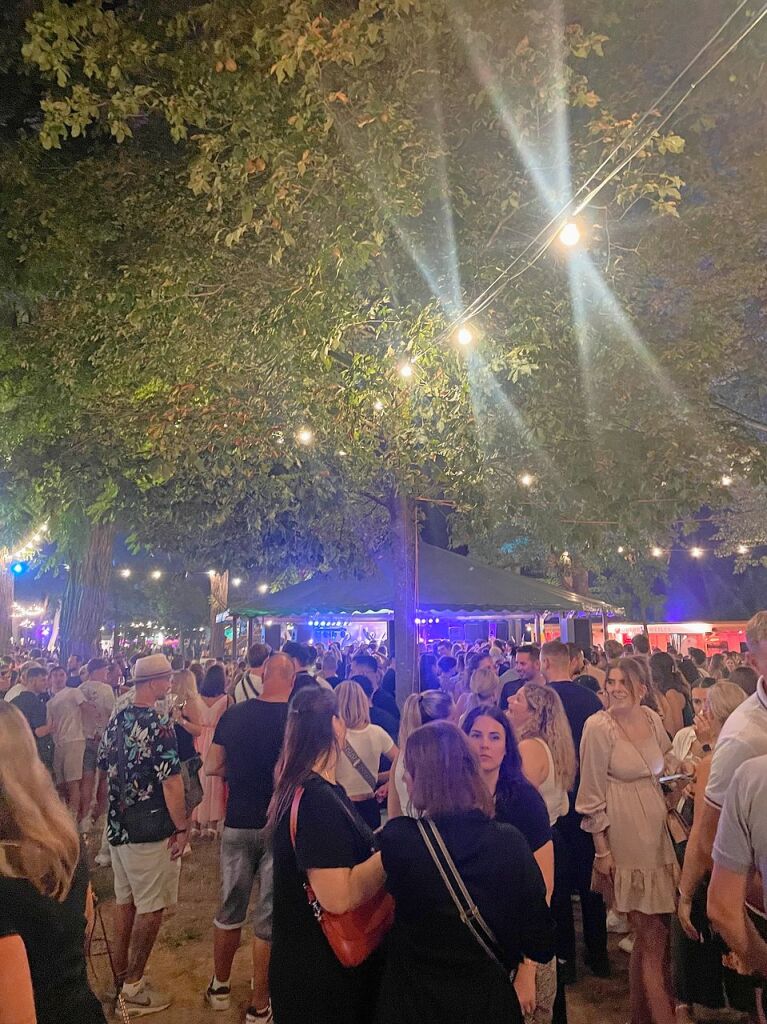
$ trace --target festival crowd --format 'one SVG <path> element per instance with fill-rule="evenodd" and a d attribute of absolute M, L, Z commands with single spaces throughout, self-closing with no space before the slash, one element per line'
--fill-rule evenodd
<path fill-rule="evenodd" d="M 767 611 L 747 624 L 747 654 L 658 651 L 645 633 L 625 645 L 609 639 L 603 651 L 553 640 L 540 646 L 492 640 L 469 645 L 438 642 L 420 653 L 420 691 L 396 703 L 396 663 L 377 642 L 349 647 L 285 643 L 279 652 L 254 643 L 245 662 L 210 659 L 198 663 L 149 651 L 132 659 L 49 662 L 40 650 L 0 659 L 0 1021 L 4 1024 L 104 1024 L 104 1008 L 89 987 L 83 943 L 93 918 L 84 836 L 98 836 L 96 861 L 113 871 L 115 900 L 111 929 L 115 1012 L 135 1018 L 166 1010 L 173 1000 L 149 982 L 146 970 L 164 913 L 177 902 L 182 861 L 204 842 L 219 844 L 221 901 L 213 925 L 211 979 L 203 998 L 212 1013 L 231 1007 L 231 972 L 246 923 L 252 928 L 252 982 L 246 1024 L 563 1024 L 567 1018 L 567 989 L 578 977 L 573 896 L 580 901 L 585 970 L 609 977 L 608 931 L 622 933 L 620 948 L 630 955 L 630 1024 L 667 1024 L 695 1020 L 700 1009 L 738 1011 L 763 1021 L 762 989 L 767 968 L 767 688 Z"/>

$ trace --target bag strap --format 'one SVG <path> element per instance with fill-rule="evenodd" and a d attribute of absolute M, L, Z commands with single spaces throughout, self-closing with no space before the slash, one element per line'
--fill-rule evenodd
<path fill-rule="evenodd" d="M 374 792 L 378 783 L 377 776 L 374 776 L 367 766 L 361 759 L 352 745 L 347 738 L 344 745 L 343 752 L 354 768 L 362 778 L 370 787 Z"/>
<path fill-rule="evenodd" d="M 416 822 L 425 845 L 459 914 L 460 918 L 487 956 L 502 968 L 506 974 L 506 969 L 496 951 L 498 944 L 496 937 L 473 900 L 453 860 L 435 823 L 431 820 L 419 818 Z"/>
<path fill-rule="evenodd" d="M 304 787 L 297 787 L 294 793 L 290 811 L 290 823 L 289 821 L 291 843 L 295 853 L 296 847 L 297 823 L 299 806 L 304 793 Z"/>

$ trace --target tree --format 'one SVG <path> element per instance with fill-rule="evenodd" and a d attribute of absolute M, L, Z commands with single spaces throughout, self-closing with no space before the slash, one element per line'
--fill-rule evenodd
<path fill-rule="evenodd" d="M 607 29 L 599 5 L 582 4 L 578 20 L 563 28 L 558 8 L 518 1 L 513 10 L 478 1 L 457 13 L 438 0 L 373 0 L 323 11 L 269 0 L 249 9 L 224 0 L 205 5 L 104 8 L 94 0 L 45 4 L 31 22 L 24 58 L 51 82 L 38 135 L 49 157 L 35 157 L 24 142 L 6 158 L 20 162 L 27 194 L 5 196 L 13 251 L 25 264 L 24 295 L 45 265 L 56 281 L 29 324 L 17 325 L 22 381 L 25 348 L 42 342 L 76 416 L 88 480 L 94 452 L 108 453 L 90 509 L 131 522 L 137 541 L 207 554 L 222 571 L 242 563 L 304 572 L 324 563 L 364 568 L 365 557 L 391 532 L 403 585 L 397 615 L 399 651 L 411 651 L 416 499 L 446 501 L 454 508 L 455 537 L 535 537 L 529 547 L 569 549 L 588 564 L 616 534 L 645 539 L 688 515 L 715 486 L 723 459 L 763 473 L 763 454 L 731 414 L 711 403 L 707 386 L 732 337 L 718 330 L 679 349 L 665 347 L 661 315 L 646 298 L 658 245 L 676 236 L 685 140 L 671 130 L 653 136 L 589 208 L 591 253 L 568 260 L 553 247 L 471 323 L 478 342 L 469 356 L 443 331 L 540 228 L 573 183 L 580 183 L 637 117 L 641 106 L 627 91 L 643 79 L 646 58 L 624 4 Z M 411 687 L 413 665 L 400 655 L 398 686 Z M 701 416 L 717 443 L 715 450 L 701 449 Z M 560 148 L 569 122 L 569 169 Z M 78 372 L 92 382 L 84 406 Z M 76 234 L 78 263 L 64 255 Z M 521 483 L 522 471 L 538 479 L 537 488 Z M 542 183 L 541 163 L 556 165 Z"/>

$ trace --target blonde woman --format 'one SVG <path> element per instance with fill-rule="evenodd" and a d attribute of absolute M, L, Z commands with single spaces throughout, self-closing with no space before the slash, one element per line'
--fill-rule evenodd
<path fill-rule="evenodd" d="M 87 871 L 74 821 L 56 794 L 53 782 L 38 757 L 33 736 L 22 714 L 7 702 L 0 702 L 0 915 L 0 1018 L 4 1024 L 105 1024 L 102 1006 L 88 987 L 84 947 L 89 889 Z"/>
<path fill-rule="evenodd" d="M 574 785 L 577 762 L 572 732 L 561 699 L 554 691 L 545 686 L 526 685 L 510 698 L 508 713 L 517 737 L 524 775 L 538 789 L 546 804 L 551 826 L 570 809 L 568 793 Z"/>
<path fill-rule="evenodd" d="M 192 810 L 202 801 L 203 791 L 199 773 L 202 767 L 202 759 L 195 746 L 195 739 L 201 735 L 203 728 L 203 703 L 198 693 L 195 674 L 187 668 L 173 673 L 171 682 L 170 705 L 181 765 L 181 771 L 184 787 L 187 817 L 191 816 Z M 188 842 L 184 854 L 191 849 Z"/>
<path fill-rule="evenodd" d="M 411 804 L 405 781 L 404 764 L 404 752 L 407 740 L 414 731 L 421 726 L 434 721 L 453 719 L 455 712 L 455 707 L 452 696 L 443 690 L 433 690 L 409 695 L 404 704 L 400 723 L 399 738 L 399 746 L 400 752 L 391 767 L 387 806 L 388 820 L 401 816 L 416 816 Z"/>
<path fill-rule="evenodd" d="M 494 668 L 488 667 L 479 667 L 471 674 L 469 686 L 469 694 L 462 703 L 459 724 L 462 724 L 469 712 L 477 708 L 485 706 L 497 706 L 500 687 L 500 680 Z"/>
<path fill-rule="evenodd" d="M 344 789 L 362 818 L 374 830 L 381 826 L 380 806 L 374 794 L 379 780 L 380 759 L 382 755 L 394 762 L 399 750 L 390 737 L 381 727 L 371 724 L 369 700 L 361 686 L 355 681 L 346 681 L 339 684 L 335 691 L 338 707 L 338 717 L 346 724 L 346 739 L 336 767 L 337 781 Z"/>

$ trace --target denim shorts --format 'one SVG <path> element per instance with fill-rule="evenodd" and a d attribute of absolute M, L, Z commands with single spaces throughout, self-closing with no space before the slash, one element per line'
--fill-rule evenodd
<path fill-rule="evenodd" d="M 213 922 L 216 927 L 223 930 L 233 930 L 243 927 L 247 920 L 249 904 L 254 882 L 258 878 L 258 892 L 252 916 L 252 925 L 255 936 L 266 941 L 271 941 L 273 894 L 272 854 L 262 830 L 224 827 L 222 836 L 220 860 L 221 872 L 221 894 L 219 910 Z"/>
<path fill-rule="evenodd" d="M 99 744 L 99 738 L 86 738 L 85 745 L 83 763 L 83 773 L 90 773 L 95 772 L 97 767 L 97 759 Z"/>

